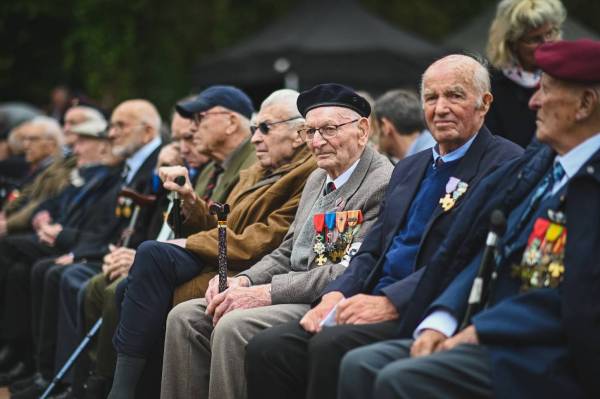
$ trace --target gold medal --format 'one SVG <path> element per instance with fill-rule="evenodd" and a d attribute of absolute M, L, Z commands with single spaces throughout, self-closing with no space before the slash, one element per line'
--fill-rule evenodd
<path fill-rule="evenodd" d="M 128 205 L 127 206 L 126 205 L 122 211 L 123 215 L 123 217 L 128 218 L 130 218 L 131 214 L 131 207 L 132 206 Z"/>
<path fill-rule="evenodd" d="M 456 200 L 450 196 L 451 195 L 447 193 L 444 197 L 439 200 L 439 202 L 441 205 L 444 211 L 448 211 L 454 207 Z"/>
<path fill-rule="evenodd" d="M 316 261 L 317 265 L 322 266 L 326 263 L 327 259 L 327 257 L 323 255 L 325 254 L 320 254 L 316 259 Z"/>

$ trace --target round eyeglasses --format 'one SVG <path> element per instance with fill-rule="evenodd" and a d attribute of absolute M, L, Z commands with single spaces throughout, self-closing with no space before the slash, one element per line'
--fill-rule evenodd
<path fill-rule="evenodd" d="M 328 125 L 317 128 L 309 127 L 298 130 L 298 133 L 303 141 L 312 141 L 318 131 L 322 138 L 326 140 L 335 137 L 338 133 L 339 128 L 346 125 L 356 122 L 360 120 L 360 118 L 354 120 L 340 124 L 334 125 Z"/>

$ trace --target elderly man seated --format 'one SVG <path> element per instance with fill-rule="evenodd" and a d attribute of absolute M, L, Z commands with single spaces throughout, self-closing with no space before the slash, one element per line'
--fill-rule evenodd
<path fill-rule="evenodd" d="M 598 377 L 600 321 L 600 234 L 600 41 L 584 40 L 542 44 L 535 52 L 536 63 L 543 71 L 540 87 L 530 99 L 529 106 L 537 112 L 537 139 L 545 145 L 508 165 L 481 185 L 461 214 L 461 221 L 453 233 L 461 237 L 462 247 L 450 254 L 450 261 L 441 266 L 453 280 L 419 317 L 420 322 L 414 333 L 415 340 L 392 340 L 354 350 L 343 359 L 340 377 L 340 397 L 347 398 L 542 398 L 600 398 L 600 381 Z M 471 292 L 476 275 L 489 282 L 490 276 L 478 273 L 485 239 L 471 226 L 489 218 L 491 209 L 500 209 L 506 213 L 506 231 L 499 241 L 496 256 L 490 259 L 497 278 L 483 287 L 483 300 L 475 306 Z M 469 246 L 471 256 L 464 256 Z"/>
<path fill-rule="evenodd" d="M 431 258 L 441 244 L 472 191 L 484 177 L 504 162 L 520 155 L 522 151 L 516 144 L 491 134 L 483 123 L 492 99 L 488 71 L 473 58 L 461 55 L 450 55 L 433 63 L 423 74 L 421 94 L 426 123 L 437 143 L 432 149 L 425 150 L 398 162 L 389 185 L 381 214 L 375 226 L 345 272 L 326 287 L 316 287 L 315 300 L 321 295 L 320 302 L 300 319 L 265 331 L 254 338 L 247 346 L 248 393 L 250 398 L 332 398 L 336 396 L 337 374 L 340 361 L 345 352 L 355 347 L 395 337 L 398 321 L 409 304 L 409 299 Z"/>
<path fill-rule="evenodd" d="M 322 84 L 299 95 L 296 108 L 306 119 L 306 126 L 299 130 L 299 137 L 304 140 L 315 156 L 319 167 L 309 178 L 303 191 L 293 224 L 281 245 L 250 268 L 229 280 L 229 288 L 221 294 L 217 292 L 218 282 L 216 278 L 211 281 L 205 297 L 178 305 L 169 315 L 163 369 L 163 382 L 161 396 L 165 398 L 196 397 L 234 398 L 244 396 L 245 388 L 243 361 L 246 343 L 255 334 L 265 328 L 297 318 L 307 310 L 314 296 L 314 289 L 324 284 L 347 265 L 348 259 L 360 244 L 376 218 L 393 167 L 388 160 L 366 145 L 370 130 L 369 121 L 370 107 L 366 100 L 347 87 L 336 84 Z M 261 110 L 256 119 L 258 128 L 267 125 L 277 117 L 268 110 Z M 260 133 L 261 141 L 271 137 L 261 129 Z M 178 366 L 183 362 L 188 366 L 184 369 Z"/>
<path fill-rule="evenodd" d="M 187 176 L 187 171 L 182 168 L 161 170 L 165 188 L 179 192 L 182 198 L 182 206 L 187 230 L 196 229 L 196 233 L 185 238 L 165 243 L 147 241 L 138 249 L 126 282 L 127 286 L 121 306 L 121 318 L 114 340 L 118 355 L 114 382 L 109 398 L 129 398 L 133 396 L 138 380 L 148 358 L 152 356 L 161 345 L 164 324 L 172 302 L 173 293 L 176 287 L 202 273 L 208 271 L 215 273 L 218 255 L 218 241 L 217 219 L 208 213 L 208 203 L 195 193 L 188 178 L 182 188 L 173 181 L 179 175 Z M 292 221 L 306 179 L 316 166 L 314 159 L 296 132 L 303 121 L 295 106 L 297 91 L 282 90 L 274 93 L 263 102 L 260 113 L 265 116 L 257 127 L 252 129 L 252 139 L 259 161 L 239 174 L 239 181 L 225 201 L 231 206 L 227 231 L 230 265 L 233 269 L 242 270 L 276 248 L 280 244 Z M 203 132 L 201 147 L 220 154 L 239 145 L 239 140 L 234 147 L 227 139 L 242 132 L 250 133 L 250 123 L 246 116 L 237 112 L 239 101 L 229 101 L 233 94 L 231 88 L 217 87 L 207 93 L 201 93 L 194 102 L 193 113 L 197 122 L 198 130 Z"/>

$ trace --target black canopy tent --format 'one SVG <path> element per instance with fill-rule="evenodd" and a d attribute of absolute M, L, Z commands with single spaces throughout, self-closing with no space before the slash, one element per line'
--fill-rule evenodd
<path fill-rule="evenodd" d="M 356 0 L 304 0 L 288 14 L 261 32 L 228 49 L 195 67 L 193 73 L 193 85 L 198 90 L 212 84 L 233 84 L 245 89 L 254 99 L 261 99 L 276 88 L 287 87 L 305 89 L 322 82 L 338 82 L 376 94 L 395 87 L 417 87 L 421 75 L 428 64 L 443 53 L 442 49 L 413 34 L 401 31 L 363 9 Z"/>

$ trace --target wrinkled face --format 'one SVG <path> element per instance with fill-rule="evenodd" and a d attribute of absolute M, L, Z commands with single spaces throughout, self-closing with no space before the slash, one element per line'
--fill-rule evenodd
<path fill-rule="evenodd" d="M 551 77 L 543 73 L 540 86 L 531 98 L 529 103 L 529 107 L 537 112 L 536 121 L 537 128 L 536 132 L 536 136 L 540 141 L 549 145 L 559 152 L 562 147 L 560 143 L 564 141 L 566 136 L 576 122 L 576 118 L 578 99 L 576 91 L 568 86 L 564 83 Z"/>
<path fill-rule="evenodd" d="M 327 171 L 331 178 L 335 178 L 349 168 L 361 155 L 368 140 L 369 128 L 369 124 L 367 118 L 361 118 L 359 115 L 348 109 L 340 107 L 319 107 L 309 111 L 306 115 L 306 128 L 321 128 L 327 126 L 339 125 L 359 118 L 357 122 L 350 123 L 340 127 L 334 137 L 326 139 L 319 133 L 315 133 L 313 139 L 307 141 L 307 145 L 314 155 L 317 161 L 319 167 Z"/>
<path fill-rule="evenodd" d="M 111 117 L 109 132 L 108 136 L 111 142 L 113 154 L 123 158 L 127 158 L 132 155 L 144 145 L 144 132 L 147 127 L 143 122 L 140 113 L 136 111 L 136 108 L 128 104 L 122 104 L 115 109 Z"/>
<path fill-rule="evenodd" d="M 23 130 L 23 143 L 26 161 L 30 163 L 35 164 L 41 161 L 52 154 L 56 151 L 56 143 L 54 139 L 46 134 L 44 125 L 38 124 L 30 124 Z"/>
<path fill-rule="evenodd" d="M 426 122 L 431 133 L 442 151 L 446 153 L 458 148 L 472 137 L 481 127 L 486 112 L 491 101 L 491 95 L 485 96 L 482 100 L 482 106 L 478 106 L 478 98 L 477 91 L 471 82 L 472 78 L 472 72 L 461 68 L 457 69 L 450 64 L 441 63 L 432 65 L 426 72 L 423 81 L 423 105 Z"/>
<path fill-rule="evenodd" d="M 77 166 L 80 167 L 96 163 L 100 163 L 103 159 L 109 145 L 106 140 L 98 139 L 93 138 L 81 135 L 77 135 L 73 148 L 73 152 L 77 159 Z"/>
<path fill-rule="evenodd" d="M 541 44 L 558 39 L 560 31 L 554 24 L 546 23 L 539 27 L 528 30 L 516 43 L 514 47 L 515 54 L 519 62 L 524 69 L 530 71 L 537 69 L 536 63 L 534 55 L 536 50 Z"/>
<path fill-rule="evenodd" d="M 293 115 L 275 104 L 260 110 L 255 119 L 254 124 L 258 126 L 263 123 L 267 125 L 269 130 L 266 134 L 257 128 L 254 133 L 251 140 L 255 147 L 257 158 L 263 167 L 269 169 L 275 169 L 281 166 L 290 160 L 293 156 L 297 147 L 301 145 L 301 141 L 297 133 L 298 120 L 268 125 L 271 123 L 283 121 L 298 115 L 296 111 Z"/>
<path fill-rule="evenodd" d="M 171 128 L 172 139 L 174 143 L 177 143 L 182 157 L 190 167 L 197 168 L 207 162 L 207 157 L 199 153 L 193 143 L 195 128 L 193 120 L 183 118 L 179 114 L 175 114 L 172 121 Z"/>
<path fill-rule="evenodd" d="M 220 149 L 220 147 L 225 140 L 226 130 L 230 125 L 230 115 L 225 108 L 218 106 L 197 114 L 196 118 L 197 122 L 194 122 L 195 129 L 193 142 L 198 152 L 212 158 L 213 154 Z"/>
<path fill-rule="evenodd" d="M 71 108 L 65 113 L 63 129 L 65 137 L 65 144 L 70 147 L 72 147 L 77 139 L 77 135 L 74 133 L 72 131 L 73 126 L 77 125 L 86 121 L 86 117 L 84 111 L 80 108 L 74 107 Z"/>

